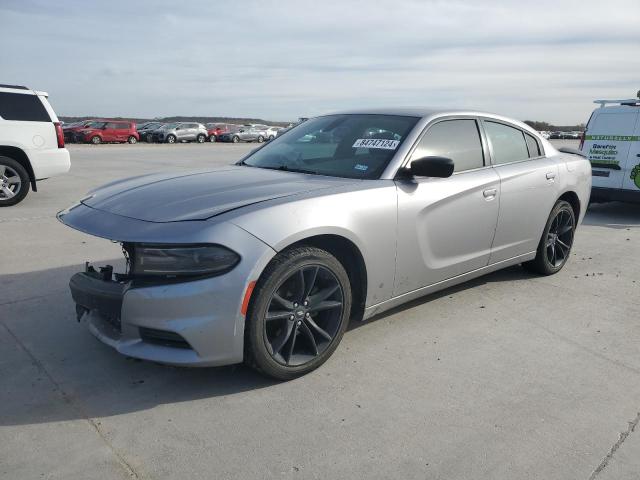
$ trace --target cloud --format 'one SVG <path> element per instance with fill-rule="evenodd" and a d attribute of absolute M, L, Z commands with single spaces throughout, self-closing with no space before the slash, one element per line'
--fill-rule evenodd
<path fill-rule="evenodd" d="M 335 110 L 361 106 L 424 105 L 478 108 L 522 118 L 534 118 L 562 124 L 586 121 L 594 98 L 632 96 L 638 89 L 640 33 L 635 24 L 640 12 L 638 0 L 540 2 L 525 4 L 508 1 L 445 1 L 397 0 L 391 4 L 367 1 L 277 1 L 191 2 L 177 9 L 173 3 L 112 1 L 93 4 L 79 1 L 59 2 L 5 0 L 0 6 L 0 41 L 9 46 L 0 57 L 2 82 L 26 84 L 49 92 L 59 114 L 80 114 L 154 116 L 181 114 L 256 116 L 283 120 Z"/>

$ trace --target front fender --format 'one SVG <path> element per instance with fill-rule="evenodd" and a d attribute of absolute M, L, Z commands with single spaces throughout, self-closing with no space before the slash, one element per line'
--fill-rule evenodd
<path fill-rule="evenodd" d="M 397 215 L 397 195 L 395 185 L 392 181 L 383 181 L 374 187 L 366 185 L 358 189 L 321 196 L 311 196 L 294 200 L 286 199 L 275 202 L 268 206 L 249 208 L 228 221 L 240 227 L 258 238 L 276 251 L 281 251 L 291 245 L 319 235 L 337 235 L 350 241 L 360 250 L 366 266 L 368 290 L 365 305 L 369 306 L 388 299 L 392 296 L 395 271 Z"/>

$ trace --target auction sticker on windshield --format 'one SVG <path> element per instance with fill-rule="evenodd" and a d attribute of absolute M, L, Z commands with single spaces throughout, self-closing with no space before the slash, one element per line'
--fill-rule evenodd
<path fill-rule="evenodd" d="M 394 150 L 399 146 L 399 140 L 375 139 L 357 139 L 352 147 L 355 148 L 372 148 Z"/>

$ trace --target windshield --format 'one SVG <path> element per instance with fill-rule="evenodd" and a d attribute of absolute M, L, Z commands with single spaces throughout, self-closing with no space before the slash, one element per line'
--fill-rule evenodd
<path fill-rule="evenodd" d="M 419 119 L 415 117 L 371 114 L 344 114 L 319 117 L 307 121 L 279 136 L 244 160 L 241 164 L 255 167 L 349 178 L 376 179 L 380 176 L 397 150 Z"/>

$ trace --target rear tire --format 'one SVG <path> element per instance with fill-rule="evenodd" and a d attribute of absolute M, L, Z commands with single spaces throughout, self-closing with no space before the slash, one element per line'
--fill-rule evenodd
<path fill-rule="evenodd" d="M 209 136 L 209 140 L 211 143 L 215 143 L 216 141 L 216 137 L 215 135 L 211 135 Z"/>
<path fill-rule="evenodd" d="M 351 287 L 348 276 L 342 264 L 331 254 L 318 248 L 301 246 L 278 254 L 265 269 L 252 294 L 245 325 L 245 363 L 265 375 L 281 380 L 290 380 L 308 373 L 322 365 L 333 353 L 338 346 L 348 325 L 352 299 Z"/>
<path fill-rule="evenodd" d="M 92 144 L 97 145 L 101 143 L 102 141 L 102 139 L 98 136 L 96 135 L 91 138 L 90 141 Z"/>
<path fill-rule="evenodd" d="M 235 143 L 239 143 L 240 140 L 239 137 L 234 135 L 232 138 L 232 142 Z"/>
<path fill-rule="evenodd" d="M 260 136 L 258 136 L 257 141 L 258 143 L 262 143 L 264 142 L 264 138 L 261 134 Z"/>
<path fill-rule="evenodd" d="M 176 136 L 171 134 L 166 137 L 166 143 L 173 144 L 176 142 Z"/>
<path fill-rule="evenodd" d="M 576 225 L 575 214 L 571 205 L 567 202 L 563 200 L 559 200 L 555 205 L 550 214 L 538 246 L 536 256 L 533 260 L 521 264 L 526 270 L 543 275 L 551 275 L 560 271 L 568 260 L 571 252 Z"/>
<path fill-rule="evenodd" d="M 22 165 L 14 159 L 0 155 L 0 207 L 6 207 L 18 204 L 27 196 L 30 188 L 30 179 L 28 173 Z"/>

